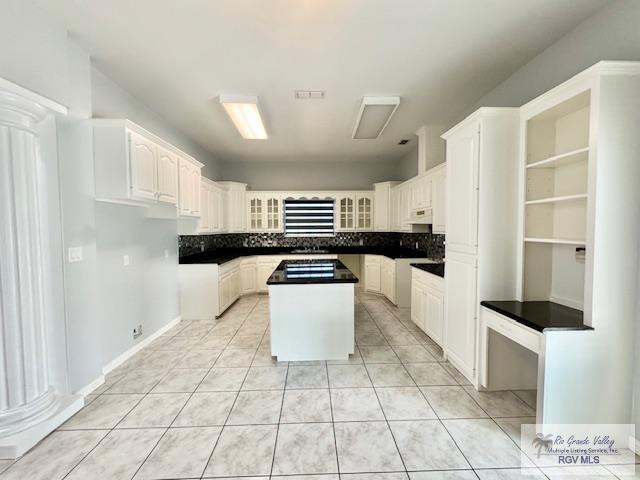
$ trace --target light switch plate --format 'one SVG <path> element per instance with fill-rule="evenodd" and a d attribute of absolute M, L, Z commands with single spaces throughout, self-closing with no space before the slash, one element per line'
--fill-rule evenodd
<path fill-rule="evenodd" d="M 126 268 L 127 265 L 128 267 L 130 263 L 130 259 L 129 255 L 124 255 L 123 258 L 123 264 Z"/>
<path fill-rule="evenodd" d="M 83 254 L 82 247 L 70 247 L 68 250 L 68 259 L 69 263 L 71 263 L 78 262 L 83 260 Z"/>
<path fill-rule="evenodd" d="M 166 248 L 164 251 L 164 257 L 167 258 L 169 257 L 169 252 Z"/>

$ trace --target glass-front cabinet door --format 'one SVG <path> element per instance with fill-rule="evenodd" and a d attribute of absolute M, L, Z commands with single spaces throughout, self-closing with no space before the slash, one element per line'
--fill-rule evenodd
<path fill-rule="evenodd" d="M 342 196 L 338 198 L 338 215 L 337 230 L 355 230 L 355 201 L 354 197 L 350 196 Z"/>
<path fill-rule="evenodd" d="M 248 195 L 248 205 L 249 209 L 248 216 L 248 222 L 249 230 L 254 231 L 261 231 L 264 227 L 263 216 L 264 212 L 263 207 L 263 199 L 261 196 L 253 195 Z"/>
<path fill-rule="evenodd" d="M 372 230 L 373 212 L 373 201 L 372 196 L 368 194 L 362 195 L 357 195 L 357 230 L 363 230 L 370 231 Z"/>
<path fill-rule="evenodd" d="M 278 196 L 268 196 L 265 198 L 266 210 L 266 229 L 270 231 L 282 231 L 282 223 L 281 200 Z"/>

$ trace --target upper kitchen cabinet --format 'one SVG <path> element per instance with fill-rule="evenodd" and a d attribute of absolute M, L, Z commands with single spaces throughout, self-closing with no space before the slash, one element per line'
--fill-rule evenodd
<path fill-rule="evenodd" d="M 336 231 L 373 231 L 374 213 L 374 196 L 373 192 L 346 192 L 336 195 Z"/>
<path fill-rule="evenodd" d="M 181 216 L 194 217 L 199 217 L 201 213 L 201 166 L 186 158 L 179 158 L 179 213 Z"/>
<path fill-rule="evenodd" d="M 192 205 L 189 210 L 191 215 L 199 216 L 200 182 L 200 170 L 203 165 L 148 131 L 125 119 L 90 119 L 93 134 L 96 199 L 145 206 L 158 204 L 177 205 L 182 213 L 181 203 L 183 182 L 181 167 L 187 161 L 190 166 L 189 186 L 195 196 L 197 208 Z"/>
<path fill-rule="evenodd" d="M 251 232 L 259 232 L 264 230 L 264 223 L 265 211 L 263 199 L 263 194 L 249 192 L 246 194 L 247 212 L 247 230 Z"/>
<path fill-rule="evenodd" d="M 246 192 L 247 218 L 247 230 L 254 232 L 281 232 L 283 228 L 282 217 L 282 194 L 274 192 Z"/>
<path fill-rule="evenodd" d="M 345 194 L 341 195 L 338 195 L 336 199 L 336 231 L 346 231 L 355 230 L 355 218 L 356 200 L 354 194 Z"/>
<path fill-rule="evenodd" d="M 201 182 L 201 215 L 198 229 L 199 233 L 222 233 L 226 230 L 225 221 L 227 203 L 226 200 L 226 191 L 214 182 L 206 178 L 202 177 Z"/>
<path fill-rule="evenodd" d="M 383 182 L 374 184 L 374 205 L 375 203 L 373 229 L 376 231 L 392 231 L 392 216 L 391 193 L 392 188 L 396 186 L 399 182 Z"/>
<path fill-rule="evenodd" d="M 246 195 L 246 184 L 236 182 L 226 181 L 217 183 L 226 189 L 227 201 L 227 231 L 230 233 L 239 233 L 246 232 L 247 228 Z"/>
<path fill-rule="evenodd" d="M 356 195 L 356 229 L 363 231 L 372 231 L 373 227 L 374 207 L 373 209 L 374 195 L 369 192 L 358 192 Z"/>
<path fill-rule="evenodd" d="M 518 178 L 519 120 L 518 108 L 481 108 L 442 136 L 446 141 L 446 234 L 445 257 L 448 265 L 445 280 L 445 294 L 444 351 L 451 362 L 471 381 L 476 385 L 476 345 L 479 304 L 481 300 L 515 298 L 516 275 L 517 193 Z M 442 200 L 443 193 L 436 190 L 435 203 Z M 443 173 L 436 171 L 433 178 Z"/>

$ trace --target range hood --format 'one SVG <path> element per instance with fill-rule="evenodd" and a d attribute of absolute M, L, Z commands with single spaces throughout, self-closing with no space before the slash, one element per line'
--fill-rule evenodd
<path fill-rule="evenodd" d="M 426 207 L 424 208 L 416 208 L 411 211 L 410 220 L 411 224 L 433 224 L 433 211 L 432 207 Z"/>

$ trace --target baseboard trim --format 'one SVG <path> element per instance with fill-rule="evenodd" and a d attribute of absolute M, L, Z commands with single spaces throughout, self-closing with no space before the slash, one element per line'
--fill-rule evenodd
<path fill-rule="evenodd" d="M 122 364 L 127 360 L 144 348 L 167 331 L 176 325 L 181 321 L 181 315 L 178 316 L 152 334 L 148 337 L 133 346 L 105 365 L 102 370 L 104 376 Z"/>
<path fill-rule="evenodd" d="M 180 315 L 164 326 L 120 355 L 103 367 L 101 375 L 85 386 L 79 389 L 75 394 L 86 396 L 99 387 L 105 382 L 105 375 L 112 371 L 160 336 L 181 321 L 181 315 Z"/>
<path fill-rule="evenodd" d="M 85 386 L 79 389 L 75 394 L 81 395 L 84 397 L 92 392 L 97 388 L 101 386 L 105 381 L 105 375 L 101 375 Z"/>

